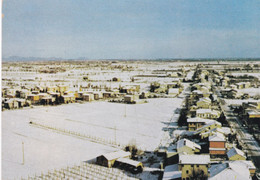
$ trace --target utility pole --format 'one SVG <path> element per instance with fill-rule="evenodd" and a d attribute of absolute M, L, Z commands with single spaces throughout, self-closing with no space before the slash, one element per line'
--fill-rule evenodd
<path fill-rule="evenodd" d="M 115 132 L 114 130 L 115 135 L 114 133 L 115 137 L 115 144 L 117 140 L 116 137 L 116 132 L 117 128 L 116 130 L 116 124 L 114 128 Z"/>
<path fill-rule="evenodd" d="M 124 117 L 126 117 L 126 103 L 125 106 L 125 110 Z"/>
<path fill-rule="evenodd" d="M 25 163 L 24 158 L 24 142 L 22 142 L 22 150 L 23 160 L 22 165 L 24 165 L 24 161 Z"/>

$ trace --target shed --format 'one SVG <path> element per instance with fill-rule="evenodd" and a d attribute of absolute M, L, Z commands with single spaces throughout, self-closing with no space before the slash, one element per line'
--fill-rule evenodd
<path fill-rule="evenodd" d="M 143 168 L 143 163 L 138 161 L 133 160 L 126 158 L 120 158 L 116 160 L 115 165 L 124 169 L 131 172 L 132 173 L 137 174 L 135 173 L 140 173 L 142 172 L 144 167 Z"/>
<path fill-rule="evenodd" d="M 245 153 L 241 150 L 238 149 L 234 147 L 228 151 L 227 155 L 229 160 L 246 160 L 246 158 Z"/>

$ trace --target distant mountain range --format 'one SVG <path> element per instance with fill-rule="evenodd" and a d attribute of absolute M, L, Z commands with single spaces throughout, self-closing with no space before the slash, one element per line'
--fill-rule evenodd
<path fill-rule="evenodd" d="M 182 58 L 184 59 L 178 58 L 167 58 L 149 59 L 118 59 L 114 58 L 116 59 L 98 59 L 101 60 L 149 60 L 166 61 L 164 60 L 169 61 L 173 60 L 174 61 L 178 60 L 183 61 L 207 61 L 209 60 L 214 61 L 212 60 L 219 61 L 217 60 L 224 61 L 260 61 L 260 58 Z M 2 60 L 6 62 L 19 61 L 45 61 L 49 60 L 50 61 L 60 61 L 79 60 L 99 60 L 97 59 L 90 59 L 86 57 L 82 57 L 70 59 L 59 58 L 55 57 L 45 57 L 47 58 L 39 57 L 28 57 L 14 56 L 10 56 L 8 57 L 2 57 Z"/>
<path fill-rule="evenodd" d="M 38 57 L 28 57 L 14 56 L 10 56 L 8 57 L 3 57 L 2 60 L 5 61 L 37 61 L 52 60 L 65 60 L 62 58 L 50 57 L 46 58 Z"/>

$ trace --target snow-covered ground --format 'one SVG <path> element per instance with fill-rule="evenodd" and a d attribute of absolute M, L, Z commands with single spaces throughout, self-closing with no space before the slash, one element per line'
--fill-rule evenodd
<path fill-rule="evenodd" d="M 259 88 L 248 88 L 244 89 L 239 89 L 238 91 L 243 93 L 247 93 L 251 96 L 253 96 L 260 95 L 260 91 Z"/>
<path fill-rule="evenodd" d="M 92 142 L 42 128 L 37 127 L 29 124 L 30 121 L 58 128 L 93 136 L 112 141 L 116 140 L 117 143 L 124 144 L 135 141 L 138 147 L 143 149 L 153 151 L 159 144 L 161 139 L 164 135 L 163 129 L 165 126 L 165 122 L 169 122 L 173 117 L 178 118 L 174 115 L 175 109 L 181 107 L 182 98 L 166 98 L 164 99 L 148 99 L 149 103 L 132 105 L 104 102 L 96 102 L 81 104 L 71 104 L 58 106 L 38 107 L 31 109 L 25 109 L 2 112 L 2 179 L 11 179 L 25 177 L 30 174 L 45 172 L 49 169 L 64 167 L 80 163 L 79 162 L 91 159 L 103 153 L 110 152 L 117 149 L 112 147 Z M 25 162 L 23 166 L 22 161 L 22 142 L 24 142 L 24 156 Z"/>

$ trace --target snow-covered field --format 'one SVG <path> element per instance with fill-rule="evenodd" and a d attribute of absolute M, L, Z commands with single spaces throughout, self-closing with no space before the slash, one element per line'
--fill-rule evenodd
<path fill-rule="evenodd" d="M 32 109 L 26 109 L 2 112 L 2 179 L 11 179 L 25 177 L 30 174 L 45 172 L 49 169 L 65 167 L 94 158 L 103 153 L 110 152 L 117 149 L 112 147 L 92 142 L 46 129 L 37 127 L 28 123 L 31 121 L 41 124 L 93 136 L 104 139 L 114 141 L 121 144 L 127 144 L 135 141 L 138 147 L 147 150 L 154 150 L 159 144 L 161 139 L 164 135 L 163 129 L 166 125 L 162 122 L 169 122 L 171 118 L 178 118 L 174 114 L 176 108 L 180 108 L 183 98 L 167 98 L 165 99 L 148 99 L 149 103 L 132 105 L 104 102 L 96 102 L 81 104 L 72 104 L 57 106 L 36 107 Z M 24 156 L 25 162 L 23 166 L 22 161 L 22 142 L 24 142 Z"/>

